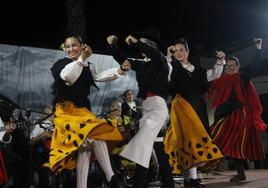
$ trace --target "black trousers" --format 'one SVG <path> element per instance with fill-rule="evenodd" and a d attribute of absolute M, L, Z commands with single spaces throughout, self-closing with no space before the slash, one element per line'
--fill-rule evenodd
<path fill-rule="evenodd" d="M 172 172 L 168 159 L 168 155 L 166 154 L 164 150 L 164 146 L 163 142 L 155 142 L 154 145 L 154 149 L 156 153 L 159 165 L 159 172 L 161 183 L 161 188 L 173 188 L 175 187 L 173 179 Z"/>
<path fill-rule="evenodd" d="M 245 175 L 245 171 L 244 164 L 245 160 L 241 159 L 233 159 L 234 163 L 234 166 L 237 171 L 238 175 Z"/>
<path fill-rule="evenodd" d="M 159 165 L 159 172 L 161 184 L 161 188 L 173 188 L 175 187 L 172 175 L 172 171 L 168 161 L 168 157 L 166 153 L 164 151 L 164 146 L 163 142 L 155 142 L 154 145 L 154 149 L 156 153 Z M 136 164 L 136 169 L 134 181 L 134 186 L 132 187 L 139 188 L 148 188 L 149 186 L 149 176 L 148 169 L 143 167 L 143 166 Z"/>

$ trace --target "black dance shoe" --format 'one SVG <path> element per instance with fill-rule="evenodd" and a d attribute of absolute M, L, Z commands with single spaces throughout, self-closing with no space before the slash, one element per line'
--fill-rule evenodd
<path fill-rule="evenodd" d="M 246 176 L 245 175 L 241 175 L 239 174 L 235 176 L 228 181 L 231 182 L 237 182 L 246 180 Z"/>
<path fill-rule="evenodd" d="M 199 179 L 190 179 L 189 181 L 185 180 L 184 181 L 184 187 L 187 188 L 203 188 L 206 186 L 202 184 L 201 185 L 201 180 Z"/>
<path fill-rule="evenodd" d="M 116 176 L 114 175 L 113 175 L 110 181 L 109 183 L 108 181 L 109 188 L 120 188 L 120 185 L 118 180 Z"/>

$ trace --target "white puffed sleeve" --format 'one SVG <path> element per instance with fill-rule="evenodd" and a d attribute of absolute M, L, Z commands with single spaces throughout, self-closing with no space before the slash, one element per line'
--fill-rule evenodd
<path fill-rule="evenodd" d="M 60 76 L 66 83 L 66 85 L 70 85 L 70 86 L 74 84 L 77 80 L 81 74 L 84 66 L 88 66 L 88 58 L 84 61 L 83 62 L 81 55 L 77 60 L 72 62 L 65 66 L 63 70 L 61 71 Z"/>
<path fill-rule="evenodd" d="M 225 64 L 225 60 L 221 61 L 223 62 L 217 61 L 216 63 L 213 68 L 214 69 L 211 69 L 207 70 L 207 80 L 210 81 L 214 80 L 220 77 L 223 71 L 224 66 Z"/>
<path fill-rule="evenodd" d="M 66 85 L 73 85 L 77 80 L 81 74 L 83 69 L 83 66 L 81 66 L 77 63 L 75 61 L 71 63 L 70 63 L 67 65 L 65 67 L 62 71 L 61 70 L 60 77 L 65 81 Z"/>
<path fill-rule="evenodd" d="M 60 76 L 66 83 L 66 85 L 73 85 L 77 80 L 81 74 L 83 69 L 83 67 L 85 67 L 89 65 L 89 68 L 93 77 L 94 80 L 100 82 L 109 81 L 114 80 L 122 76 L 118 72 L 119 68 L 112 68 L 105 70 L 101 72 L 98 72 L 94 64 L 90 63 L 88 65 L 89 60 L 89 58 L 84 61 L 81 61 L 80 57 L 77 61 L 74 61 L 65 66 L 65 67 L 61 72 Z"/>
<path fill-rule="evenodd" d="M 118 72 L 119 68 L 112 68 L 105 70 L 101 72 L 98 72 L 94 64 L 90 64 L 90 69 L 94 80 L 98 82 L 102 82 L 115 80 L 116 79 L 122 76 Z"/>

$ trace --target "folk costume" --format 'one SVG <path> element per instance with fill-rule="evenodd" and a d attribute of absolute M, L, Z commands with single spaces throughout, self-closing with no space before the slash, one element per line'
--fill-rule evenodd
<path fill-rule="evenodd" d="M 141 110 L 142 110 L 142 116 L 139 122 L 139 129 L 135 136 L 130 141 L 120 154 L 123 157 L 136 163 L 135 182 L 134 187 L 148 187 L 148 169 L 154 145 L 154 142 L 168 117 L 168 111 L 166 101 L 168 95 L 169 81 L 168 82 L 169 68 L 166 59 L 162 52 L 157 49 L 164 49 L 164 44 L 160 39 L 160 34 L 155 30 L 148 27 L 145 31 L 131 34 L 135 37 L 139 38 L 138 42 L 130 45 L 146 55 L 146 59 L 142 60 L 129 59 L 121 52 L 116 44 L 110 46 L 113 52 L 113 56 L 118 63 L 123 64 L 124 61 L 128 59 L 131 64 L 131 69 L 136 71 L 136 78 L 138 83 L 139 91 L 137 97 L 143 99 Z M 169 174 L 159 174 L 162 176 L 165 186 L 172 188 L 174 185 L 170 169 L 168 169 Z M 164 153 L 163 146 L 160 151 Z M 166 168 L 170 168 L 167 164 Z"/>
<path fill-rule="evenodd" d="M 216 109 L 214 117 L 214 122 L 211 128 L 212 137 L 214 142 L 221 150 L 223 154 L 231 158 L 235 159 L 235 164 L 238 171 L 238 175 L 245 177 L 244 171 L 243 160 L 247 159 L 250 160 L 260 160 L 264 159 L 264 151 L 262 142 L 259 134 L 266 130 L 266 126 L 261 118 L 262 108 L 257 94 L 251 79 L 256 73 L 261 61 L 261 50 L 257 49 L 253 62 L 247 67 L 242 70 L 238 73 L 232 75 L 226 74 L 222 76 L 218 79 L 213 81 L 208 97 L 214 97 L 213 100 L 212 107 Z"/>
<path fill-rule="evenodd" d="M 91 154 L 93 152 L 104 172 L 108 183 L 114 175 L 110 162 L 107 147 L 105 141 L 114 140 L 122 140 L 122 137 L 116 125 L 117 121 L 108 121 L 104 119 L 98 119 L 90 110 L 90 100 L 87 98 L 90 94 L 90 86 L 96 86 L 94 80 L 105 80 L 105 75 L 113 77 L 116 76 L 117 69 L 112 69 L 104 74 L 97 74 L 92 64 L 83 61 L 84 67 L 67 57 L 56 62 L 51 69 L 55 81 L 53 86 L 54 90 L 54 100 L 55 108 L 54 121 L 55 127 L 52 138 L 50 155 L 49 160 L 50 169 L 53 171 L 59 172 L 64 169 L 73 169 L 77 166 L 77 187 L 87 187 L 87 178 Z"/>
<path fill-rule="evenodd" d="M 169 156 L 169 161 L 174 174 L 180 174 L 188 170 L 194 169 L 196 177 L 196 167 L 219 161 L 223 157 L 219 149 L 212 141 L 210 135 L 209 124 L 207 114 L 206 103 L 204 95 L 208 87 L 208 77 L 210 72 L 200 66 L 188 63 L 187 67 L 174 58 L 171 64 L 173 68 L 170 85 L 173 98 L 171 106 L 171 124 L 167 131 L 166 135 L 164 139 L 165 149 Z M 213 71 L 219 74 L 213 77 L 219 77 L 223 66 L 217 63 L 214 68 L 221 70 L 221 71 Z"/>

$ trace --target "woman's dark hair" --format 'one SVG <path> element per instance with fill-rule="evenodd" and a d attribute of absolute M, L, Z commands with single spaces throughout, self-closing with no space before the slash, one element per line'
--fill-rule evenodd
<path fill-rule="evenodd" d="M 130 90 L 134 95 L 134 91 L 132 89 L 129 89 L 125 90 L 122 96 L 125 97 L 126 97 L 126 95 Z"/>
<path fill-rule="evenodd" d="M 12 111 L 13 113 L 14 108 L 13 108 L 9 105 L 6 103 L 0 103 L 0 116 L 3 121 L 8 122 L 12 116 Z"/>
<path fill-rule="evenodd" d="M 70 34 L 66 36 L 64 40 L 64 42 L 65 42 L 67 38 L 71 38 L 72 37 L 77 39 L 79 43 L 80 42 L 82 45 L 84 42 L 84 41 L 82 37 L 78 34 Z"/>
<path fill-rule="evenodd" d="M 189 48 L 187 39 L 183 38 L 180 38 L 174 41 L 174 45 L 179 44 L 180 44 L 184 45 L 186 50 L 189 51 Z"/>
<path fill-rule="evenodd" d="M 80 44 L 84 44 L 84 40 L 83 39 L 80 35 L 76 34 L 71 34 L 67 35 L 64 39 L 64 40 L 61 44 L 59 48 L 63 50 L 64 50 L 65 46 L 65 43 L 67 39 L 72 37 L 76 39 L 77 39 L 77 40 Z"/>

